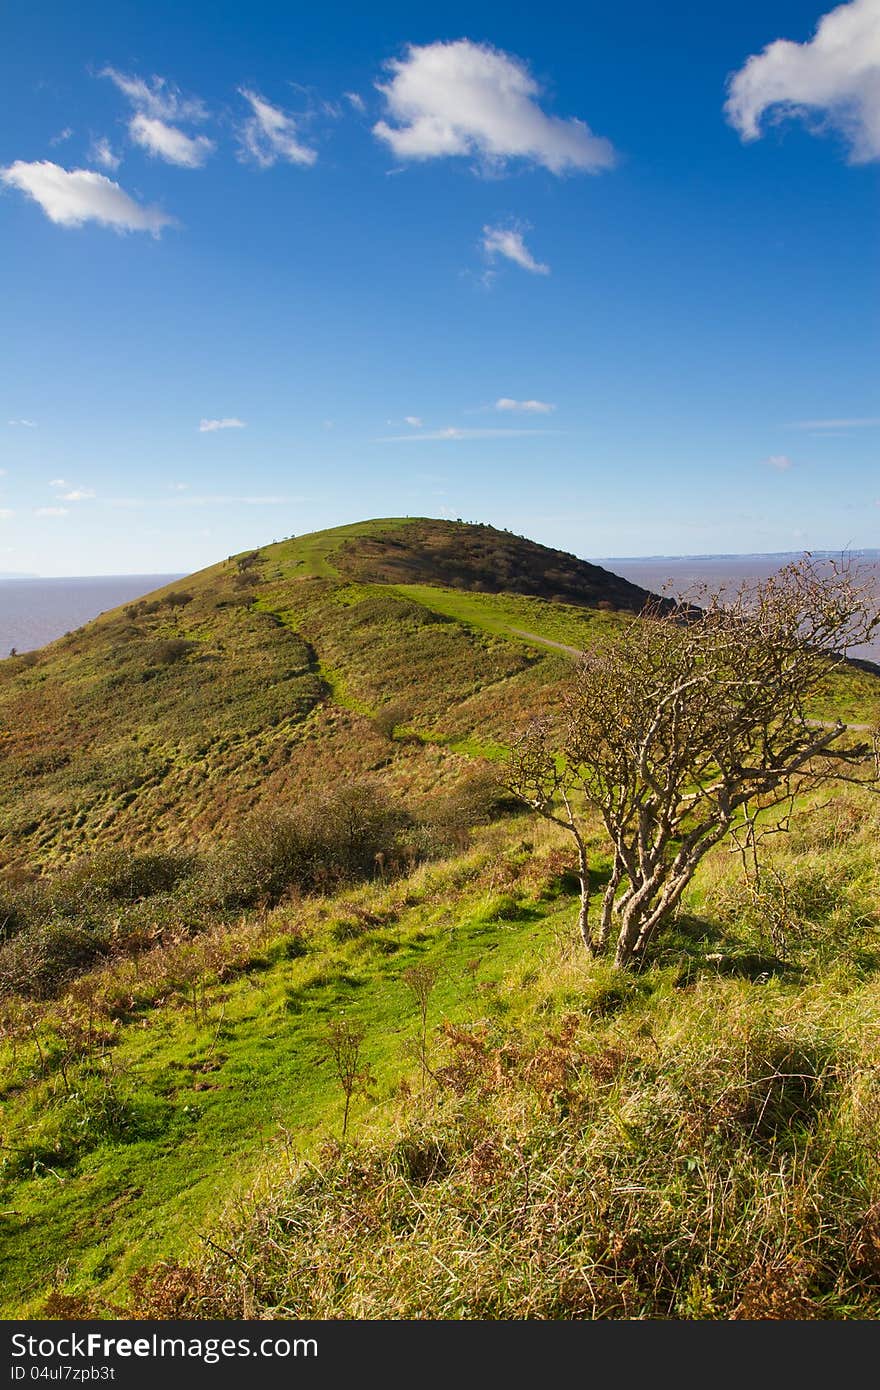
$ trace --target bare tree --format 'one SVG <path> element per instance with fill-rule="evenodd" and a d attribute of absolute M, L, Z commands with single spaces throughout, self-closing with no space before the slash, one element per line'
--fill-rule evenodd
<path fill-rule="evenodd" d="M 561 724 L 537 723 L 514 745 L 508 785 L 523 802 L 570 833 L 577 847 L 581 885 L 579 928 L 586 949 L 599 954 L 616 938 L 616 964 L 623 966 L 641 958 L 649 942 L 677 904 L 706 852 L 759 807 L 763 812 L 789 800 L 793 791 L 841 777 L 877 783 L 877 742 L 857 742 L 842 721 L 825 724 L 809 717 L 807 704 L 849 648 L 865 641 L 880 622 L 876 590 L 848 561 L 819 563 L 806 556 L 757 586 L 740 588 L 729 599 L 721 590 L 701 592 L 698 607 L 649 611 L 601 649 L 585 654 L 565 700 Z M 596 932 L 589 920 L 590 879 L 587 843 L 596 812 L 614 849 Z"/>
<path fill-rule="evenodd" d="M 427 1020 L 430 997 L 437 983 L 439 972 L 435 965 L 423 962 L 409 967 L 402 972 L 402 979 L 415 999 L 419 1012 L 419 1033 L 416 1045 L 416 1051 L 421 1070 L 421 1084 L 423 1093 L 427 1084 L 427 1076 L 432 1073 L 428 1061 L 427 1038 Z"/>
<path fill-rule="evenodd" d="M 342 1017 L 330 1024 L 326 1033 L 327 1050 L 338 1080 L 343 1090 L 345 1100 L 342 1133 L 342 1140 L 346 1137 L 351 1102 L 354 1094 L 360 1088 L 368 1087 L 372 1079 L 368 1069 L 361 1066 L 361 1052 L 366 1033 L 362 1027 Z"/>

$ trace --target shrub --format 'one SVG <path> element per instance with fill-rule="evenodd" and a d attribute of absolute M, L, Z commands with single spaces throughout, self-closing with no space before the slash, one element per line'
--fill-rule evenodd
<path fill-rule="evenodd" d="M 67 922 L 55 921 L 30 926 L 21 931 L 11 940 L 0 946 L 0 994 L 18 993 L 30 998 L 43 999 L 52 997 L 65 983 L 109 950 L 106 933 Z"/>
<path fill-rule="evenodd" d="M 382 706 L 375 714 L 373 722 L 379 733 L 390 740 L 394 738 L 396 729 L 411 717 L 411 710 L 401 703 L 392 701 Z"/>
<path fill-rule="evenodd" d="M 162 665 L 170 665 L 182 659 L 195 649 L 197 644 L 189 640 L 181 638 L 171 638 L 158 643 L 152 651 L 152 660 Z"/>
<path fill-rule="evenodd" d="M 112 849 L 80 861 L 61 876 L 53 897 L 59 906 L 66 901 L 80 905 L 85 901 L 104 899 L 113 902 L 133 902 L 173 888 L 191 872 L 193 860 L 190 855 L 168 852 L 150 852 L 138 855 L 122 849 Z"/>
<path fill-rule="evenodd" d="M 287 811 L 257 813 L 242 828 L 233 842 L 215 856 L 207 875 L 207 892 L 223 907 L 249 906 L 259 902 L 275 903 L 291 888 L 307 891 L 326 890 L 340 883 L 372 876 L 379 855 L 393 857 L 406 817 L 392 806 L 373 784 L 354 782 Z"/>

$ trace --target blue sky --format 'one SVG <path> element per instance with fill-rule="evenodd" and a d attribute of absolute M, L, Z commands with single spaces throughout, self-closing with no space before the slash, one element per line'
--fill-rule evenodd
<path fill-rule="evenodd" d="M 271 539 L 374 515 L 433 515 L 488 521 L 586 556 L 763 551 L 876 546 L 880 537 L 878 187 L 880 152 L 880 0 L 855 0 L 832 11 L 804 0 L 740 0 L 735 4 L 526 5 L 308 6 L 292 3 L 30 3 L 5 12 L 0 67 L 7 112 L 0 128 L 0 259 L 4 316 L 0 394 L 0 570 L 63 574 L 189 570 Z"/>

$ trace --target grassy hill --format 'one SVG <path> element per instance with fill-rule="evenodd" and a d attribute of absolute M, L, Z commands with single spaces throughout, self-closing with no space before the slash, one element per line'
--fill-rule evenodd
<path fill-rule="evenodd" d="M 624 978 L 572 948 L 577 888 L 570 851 L 555 828 L 511 811 L 490 775 L 507 742 L 533 712 L 554 708 L 573 656 L 633 621 L 647 595 L 595 567 L 487 527 L 399 518 L 339 528 L 232 557 L 23 658 L 0 662 L 0 1086 L 5 1115 L 0 1165 L 0 1307 L 5 1315 L 415 1317 L 876 1317 L 880 1312 L 880 1172 L 876 1139 L 880 866 L 877 799 L 851 788 L 830 805 L 803 797 L 760 885 L 722 845 L 702 865 L 669 937 L 642 975 Z M 343 1093 L 329 1053 L 328 1026 L 343 1019 L 362 1028 L 362 1080 L 342 1144 Z M 868 717 L 877 695 L 871 675 L 847 670 L 830 680 L 815 716 Z M 600 896 L 608 851 L 596 825 L 591 846 Z"/>
<path fill-rule="evenodd" d="M 0 864 L 41 864 L 71 858 L 94 847 L 144 836 L 175 847 L 229 826 L 263 800 L 277 800 L 321 784 L 340 769 L 357 774 L 393 761 L 400 784 L 425 789 L 457 773 L 457 746 L 491 745 L 504 735 L 503 711 L 527 708 L 537 688 L 553 680 L 556 642 L 585 646 L 645 602 L 645 592 L 591 565 L 484 527 L 401 519 L 344 527 L 279 543 L 223 562 L 100 618 L 41 651 L 0 663 Z M 372 721 L 386 706 L 403 704 L 413 739 L 391 746 Z M 563 605 L 548 598 L 557 588 L 569 597 Z"/>

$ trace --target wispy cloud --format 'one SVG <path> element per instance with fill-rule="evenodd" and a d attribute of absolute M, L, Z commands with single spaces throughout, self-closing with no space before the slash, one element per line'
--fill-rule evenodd
<path fill-rule="evenodd" d="M 27 162 L 17 161 L 11 165 L 0 169 L 0 180 L 8 186 L 17 188 L 38 203 L 49 220 L 64 227 L 79 227 L 89 220 L 122 231 L 147 231 L 157 237 L 164 227 L 174 225 L 174 220 L 155 206 L 145 206 L 136 202 L 116 183 L 95 171 L 83 169 L 67 170 L 49 161 Z"/>
<path fill-rule="evenodd" d="M 361 114 L 365 113 L 366 107 L 364 100 L 357 92 L 348 91 L 344 93 L 346 99 L 354 110 Z"/>
<path fill-rule="evenodd" d="M 246 423 L 236 417 L 225 417 L 217 419 L 209 419 L 203 418 L 198 427 L 199 432 L 213 432 L 228 429 L 240 429 L 246 427 Z"/>
<path fill-rule="evenodd" d="M 423 420 L 421 417 L 411 416 L 404 416 L 404 422 L 414 428 L 420 429 L 423 425 Z"/>
<path fill-rule="evenodd" d="M 496 428 L 468 428 L 448 427 L 440 430 L 415 432 L 410 434 L 381 437 L 373 442 L 380 443 L 448 441 L 463 441 L 523 436 L 547 435 L 557 433 L 557 431 L 538 429 Z"/>
<path fill-rule="evenodd" d="M 0 519 L 7 519 L 11 518 L 14 514 L 14 510 L 9 508 L 0 508 Z"/>
<path fill-rule="evenodd" d="M 48 486 L 57 489 L 66 488 L 71 485 L 65 480 L 61 478 L 57 478 L 55 479 L 49 480 Z"/>
<path fill-rule="evenodd" d="M 163 78 L 155 76 L 148 81 L 136 76 L 121 73 L 109 66 L 100 75 L 109 77 L 135 108 L 128 129 L 132 141 L 153 156 L 180 167 L 193 169 L 202 167 L 215 147 L 214 142 L 205 135 L 191 136 L 179 128 L 179 123 L 198 123 L 208 118 L 208 111 L 203 101 L 196 97 L 185 97 L 178 88 Z M 107 145 L 103 161 L 106 167 L 115 167 L 107 158 L 115 158 Z"/>
<path fill-rule="evenodd" d="M 201 122 L 207 118 L 208 112 L 203 100 L 196 97 L 185 97 L 176 86 L 163 77 L 153 76 L 149 81 L 134 75 L 123 74 L 116 69 L 108 66 L 99 75 L 109 78 L 128 99 L 137 111 L 159 120 L 168 121 Z"/>
<path fill-rule="evenodd" d="M 495 409 L 499 411 L 538 414 L 548 414 L 553 412 L 556 408 L 554 404 L 534 399 L 519 400 L 503 397 L 496 400 Z"/>
<path fill-rule="evenodd" d="M 14 427 L 37 428 L 36 422 L 23 418 L 18 419 L 12 419 L 8 421 L 8 425 Z"/>
<path fill-rule="evenodd" d="M 802 43 L 778 39 L 753 56 L 730 78 L 725 112 L 729 121 L 747 142 L 761 138 L 763 118 L 771 111 L 775 116 L 812 120 L 814 130 L 836 129 L 848 143 L 850 163 L 866 163 L 880 158 L 880 0 L 850 0 L 821 17 L 812 40 Z M 816 112 L 824 118 L 820 123 L 815 121 Z"/>
<path fill-rule="evenodd" d="M 49 140 L 49 145 L 53 147 L 65 142 L 71 138 L 74 133 L 73 128 L 69 127 L 65 127 Z"/>
<path fill-rule="evenodd" d="M 542 90 L 521 59 L 491 46 L 464 40 L 408 46 L 404 57 L 388 61 L 389 81 L 376 84 L 386 102 L 390 120 L 380 120 L 373 128 L 374 134 L 390 146 L 397 158 L 411 160 L 472 155 L 481 163 L 499 168 L 514 158 L 545 167 L 558 175 L 571 169 L 594 173 L 612 166 L 616 156 L 609 140 L 595 136 L 583 120 L 550 116 L 538 105 Z"/>
<path fill-rule="evenodd" d="M 297 122 L 291 114 L 267 101 L 262 95 L 250 89 L 240 88 L 239 93 L 251 107 L 251 114 L 237 127 L 242 157 L 255 163 L 262 168 L 271 167 L 280 160 L 304 166 L 311 166 L 316 162 L 317 154 L 315 150 L 303 144 L 297 136 Z"/>
<path fill-rule="evenodd" d="M 44 507 L 39 507 L 34 509 L 34 515 L 41 517 L 61 517 L 67 515 L 69 511 L 68 508 L 56 506 L 48 506 Z"/>
<path fill-rule="evenodd" d="M 152 155 L 177 166 L 188 168 L 201 168 L 215 148 L 214 141 L 203 135 L 193 137 L 157 118 L 139 114 L 130 121 L 129 130 L 132 140 Z"/>
<path fill-rule="evenodd" d="M 62 494 L 62 501 L 77 502 L 95 498 L 96 494 L 94 490 L 79 488 Z"/>
<path fill-rule="evenodd" d="M 512 228 L 486 225 L 483 229 L 483 250 L 492 262 L 500 255 L 532 273 L 546 275 L 550 274 L 550 267 L 537 261 L 525 245 L 522 232 Z"/>
<path fill-rule="evenodd" d="M 122 162 L 121 157 L 115 154 L 107 137 L 100 137 L 92 141 L 89 151 L 89 159 L 114 173 Z"/>
<path fill-rule="evenodd" d="M 793 461 L 788 455 L 771 455 L 763 461 L 765 465 L 778 471 L 786 471 L 793 467 Z"/>

